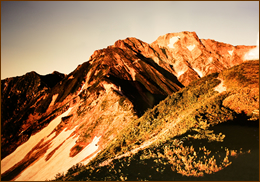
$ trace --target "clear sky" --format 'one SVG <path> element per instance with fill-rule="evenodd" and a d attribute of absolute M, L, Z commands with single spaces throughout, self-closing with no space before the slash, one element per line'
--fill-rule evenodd
<path fill-rule="evenodd" d="M 120 39 L 124 39 L 128 37 L 135 37 L 150 44 L 160 36 L 172 32 L 195 31 L 200 39 L 210 39 L 235 45 L 256 45 L 256 41 L 259 30 L 259 1 L 253 1 L 162 1 L 112 1 L 108 2 L 102 1 L 80 1 L 76 2 L 70 1 L 21 1 L 1 1 L 1 79 L 8 77 L 20 76 L 31 71 L 35 71 L 42 75 L 51 73 L 55 70 L 67 74 L 71 72 L 80 64 L 88 60 L 95 50 L 105 48 Z"/>

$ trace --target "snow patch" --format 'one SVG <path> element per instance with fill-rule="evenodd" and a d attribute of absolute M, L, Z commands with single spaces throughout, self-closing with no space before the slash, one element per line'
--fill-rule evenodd
<path fill-rule="evenodd" d="M 259 47 L 255 47 L 257 48 L 252 49 L 248 52 L 245 54 L 244 59 L 245 60 L 258 60 L 259 58 Z"/>
<path fill-rule="evenodd" d="M 81 89 L 77 95 L 78 95 L 82 92 L 85 85 L 85 82 L 82 87 L 81 88 Z"/>
<path fill-rule="evenodd" d="M 203 73 L 197 69 L 193 68 L 195 72 L 196 71 L 200 77 L 203 77 Z"/>
<path fill-rule="evenodd" d="M 220 93 L 224 92 L 225 90 L 226 92 L 226 86 L 225 88 L 224 81 L 222 79 L 218 78 L 216 79 L 218 79 L 222 82 L 214 88 L 214 90 Z"/>
<path fill-rule="evenodd" d="M 59 116 L 55 119 L 46 127 L 36 134 L 31 136 L 29 140 L 20 146 L 11 154 L 5 158 L 1 162 L 1 173 L 3 173 L 9 169 L 24 158 L 31 150 L 37 144 L 43 139 L 45 143 L 46 141 L 51 140 L 51 145 L 44 155 L 37 160 L 27 168 L 14 180 L 19 181 L 42 181 L 48 179 L 53 179 L 57 173 L 66 173 L 69 168 L 76 164 L 80 162 L 87 164 L 90 160 L 94 158 L 97 153 L 99 147 L 98 143 L 101 137 L 95 136 L 91 143 L 87 146 L 74 157 L 69 157 L 70 150 L 75 144 L 78 138 L 71 135 L 77 127 L 75 127 L 71 130 L 68 130 L 64 129 L 59 135 L 55 137 L 55 133 L 49 136 L 48 136 L 53 130 L 60 122 L 62 117 L 66 116 L 70 112 L 72 108 L 69 108 L 66 112 Z M 54 152 L 53 156 L 46 161 L 46 158 L 57 146 L 62 145 Z M 93 155 L 90 158 L 86 159 L 89 155 Z"/>
<path fill-rule="evenodd" d="M 187 48 L 190 50 L 188 51 L 192 51 L 196 46 L 195 43 L 194 45 L 187 46 Z"/>
<path fill-rule="evenodd" d="M 136 73 L 135 69 L 130 69 L 131 76 L 134 82 L 135 80 L 136 82 Z"/>
<path fill-rule="evenodd" d="M 44 128 L 39 132 L 34 135 L 31 136 L 28 141 L 19 146 L 15 151 L 6 157 L 1 161 L 1 174 L 2 174 L 9 169 L 19 162 L 30 152 L 32 148 L 38 144 L 42 139 L 47 137 L 55 128 L 60 122 L 62 117 L 67 116 L 69 112 L 70 112 L 72 108 L 69 108 L 68 110 L 50 122 L 47 127 Z"/>
<path fill-rule="evenodd" d="M 49 107 L 54 105 L 55 101 L 57 98 L 59 94 L 56 94 L 52 96 L 52 100 L 49 106 Z"/>
<path fill-rule="evenodd" d="M 100 141 L 101 136 L 97 137 L 98 136 L 95 136 L 92 142 L 86 147 L 76 156 L 74 157 L 80 158 L 80 162 L 81 162 L 86 165 L 90 160 L 85 160 L 86 157 L 93 153 L 97 151 L 99 146 L 98 145 L 99 139 Z"/>
<path fill-rule="evenodd" d="M 76 127 L 73 129 L 68 131 L 64 131 L 64 130 L 53 141 L 53 146 L 46 152 L 45 156 L 29 167 L 24 171 L 21 174 L 16 180 L 19 181 L 40 181 L 48 179 L 53 179 L 57 173 L 66 173 L 69 168 L 78 163 L 83 161 L 84 159 L 98 150 L 98 146 L 97 144 L 101 136 L 97 137 L 95 136 L 92 142 L 74 157 L 69 157 L 70 151 L 70 149 L 74 146 L 76 141 L 78 137 L 75 138 L 71 137 L 67 139 L 68 136 L 74 131 Z M 49 152 L 50 152 L 62 143 L 65 139 L 66 140 L 56 152 L 55 150 L 55 152 L 51 158 L 47 161 L 45 159 Z M 83 162 L 83 164 L 87 164 L 94 156 L 93 157 Z"/>
<path fill-rule="evenodd" d="M 184 71 L 180 71 L 178 72 L 177 73 L 177 77 L 179 77 L 186 72 Z"/>
<path fill-rule="evenodd" d="M 52 145 L 42 157 L 23 171 L 15 180 L 18 181 L 31 181 L 29 180 L 37 181 L 41 181 L 45 180 L 49 178 L 53 178 L 61 169 L 61 164 L 63 168 L 64 167 L 68 164 L 64 163 L 66 160 L 64 153 L 68 153 L 69 155 L 70 150 L 73 146 L 75 143 L 73 138 L 65 139 L 71 135 L 70 134 L 75 130 L 73 129 L 74 130 L 64 131 L 64 130 L 52 141 Z M 51 152 L 63 142 L 65 140 L 67 140 L 63 143 L 63 144 L 53 155 L 47 162 L 46 159 L 47 155 Z M 48 139 L 50 138 L 52 137 L 48 137 Z"/>
<path fill-rule="evenodd" d="M 210 63 L 213 62 L 213 57 L 209 57 L 208 60 Z"/>
<path fill-rule="evenodd" d="M 172 37 L 170 40 L 168 45 L 166 45 L 170 48 L 174 48 L 174 46 L 173 46 L 180 38 L 180 36 L 174 36 L 176 37 Z"/>
<path fill-rule="evenodd" d="M 232 57 L 233 53 L 233 50 L 229 51 L 228 52 Z"/>
<path fill-rule="evenodd" d="M 158 57 L 154 57 L 154 61 L 159 65 L 159 63 L 160 61 Z"/>
<path fill-rule="evenodd" d="M 118 88 L 115 88 L 117 87 L 113 84 L 103 83 L 103 87 L 105 88 L 106 92 L 108 92 L 113 89 L 116 90 L 118 90 Z"/>
<path fill-rule="evenodd" d="M 259 58 L 259 31 L 258 33 L 256 43 L 257 47 L 256 45 L 256 48 L 252 49 L 245 54 L 244 56 L 244 60 L 258 60 Z"/>

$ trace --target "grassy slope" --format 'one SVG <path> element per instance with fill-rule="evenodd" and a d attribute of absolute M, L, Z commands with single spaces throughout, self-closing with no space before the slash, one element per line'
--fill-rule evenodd
<path fill-rule="evenodd" d="M 132 122 L 87 166 L 83 166 L 77 165 L 68 170 L 67 174 L 58 174 L 55 180 L 213 180 L 258 180 L 258 159 L 258 127 L 259 97 L 259 61 L 250 61 L 224 71 L 221 74 L 215 73 L 193 82 L 188 86 L 176 93 L 169 96 L 152 109 L 148 110 L 142 117 Z M 113 158 L 130 150 L 137 148 L 143 143 L 152 139 L 154 143 L 147 148 L 129 156 L 115 159 L 107 166 L 98 166 L 101 162 Z M 226 92 L 219 93 L 213 90 L 220 82 L 218 78 L 222 78 L 227 89 Z M 249 165 L 244 161 L 255 161 Z M 239 175 L 239 170 L 243 171 L 244 176 Z"/>

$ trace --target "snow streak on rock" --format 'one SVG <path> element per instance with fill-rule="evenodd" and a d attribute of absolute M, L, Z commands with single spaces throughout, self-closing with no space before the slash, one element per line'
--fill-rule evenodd
<path fill-rule="evenodd" d="M 72 130 L 64 131 L 64 130 L 55 138 L 51 141 L 52 145 L 51 146 L 44 155 L 43 157 L 42 157 L 23 171 L 15 180 L 16 181 L 21 181 L 44 180 L 52 178 L 59 172 L 64 172 L 72 166 L 70 161 L 68 161 L 70 150 L 73 146 L 75 143 L 75 139 L 71 138 L 67 138 L 73 133 L 74 129 Z M 53 150 L 59 146 L 60 145 L 62 146 L 57 149 L 51 157 L 51 158 L 46 161 L 47 157 Z M 52 134 L 52 136 L 47 138 L 53 139 L 52 138 L 54 137 Z"/>
<path fill-rule="evenodd" d="M 70 111 L 71 109 L 70 107 L 66 112 L 62 114 L 49 123 L 49 125 L 43 129 L 41 131 L 30 137 L 28 141 L 21 145 L 12 153 L 6 157 L 1 161 L 1 174 L 2 174 L 13 166 L 17 163 L 19 162 L 30 152 L 33 147 L 37 145 L 40 141 L 48 136 L 60 122 L 62 117 L 66 116 Z"/>
<path fill-rule="evenodd" d="M 59 173 L 65 172 L 71 167 L 76 164 L 80 162 L 87 164 L 95 155 L 99 147 L 98 144 L 100 137 L 95 136 L 92 142 L 81 151 L 74 157 L 70 157 L 70 151 L 73 147 L 78 138 L 72 135 L 75 130 L 77 126 L 70 130 L 65 129 L 60 133 L 56 136 L 55 132 L 51 133 L 57 126 L 60 122 L 61 118 L 68 115 L 72 108 L 70 108 L 64 113 L 59 116 L 52 121 L 51 121 L 49 125 L 36 134 L 32 136 L 29 140 L 20 146 L 11 154 L 2 160 L 1 165 L 1 172 L 2 174 L 16 164 L 25 159 L 26 155 L 38 144 L 41 142 L 50 145 L 46 152 L 41 156 L 33 163 L 18 175 L 14 180 L 19 181 L 44 180 L 49 179 L 53 179 L 56 174 Z"/>
<path fill-rule="evenodd" d="M 55 102 L 55 101 L 57 98 L 59 94 L 56 94 L 52 96 L 52 100 L 49 106 L 53 106 Z"/>
<path fill-rule="evenodd" d="M 84 83 L 81 88 L 81 89 L 77 95 L 78 95 L 83 91 L 85 84 L 86 83 Z"/>
<path fill-rule="evenodd" d="M 224 81 L 222 79 L 218 78 L 216 79 L 218 79 L 222 82 L 214 88 L 214 90 L 220 93 L 224 92 L 225 90 L 226 92 L 226 86 L 225 88 Z"/>
<path fill-rule="evenodd" d="M 232 57 L 233 51 L 233 50 L 229 51 L 228 52 Z"/>
<path fill-rule="evenodd" d="M 195 72 L 196 71 L 200 77 L 203 77 L 203 73 L 197 69 L 193 68 Z"/>
<path fill-rule="evenodd" d="M 186 72 L 184 71 L 180 71 L 177 73 L 177 77 L 179 77 Z"/>
<path fill-rule="evenodd" d="M 195 47 L 197 45 L 191 45 L 189 46 L 186 47 L 190 50 L 188 51 L 192 51 Z"/>
<path fill-rule="evenodd" d="M 62 133 L 52 141 L 53 145 L 46 153 L 42 158 L 22 172 L 22 173 L 19 177 L 14 180 L 19 181 L 38 181 L 46 179 L 53 179 L 57 173 L 66 173 L 69 168 L 78 163 L 81 162 L 86 165 L 95 155 L 88 159 L 84 161 L 84 159 L 94 153 L 98 150 L 98 146 L 97 144 L 101 136 L 97 137 L 95 136 L 92 142 L 75 156 L 70 158 L 69 153 L 70 155 L 70 149 L 74 146 L 76 141 L 77 141 L 78 137 L 72 138 L 74 137 L 68 137 L 72 134 L 76 127 L 74 129 L 67 131 L 62 130 Z M 47 162 L 46 160 L 46 156 L 64 141 L 65 139 L 65 141 L 62 145 Z"/>
<path fill-rule="evenodd" d="M 172 37 L 169 42 L 168 47 L 170 48 L 174 48 L 174 44 L 181 38 L 178 36 L 174 36 L 176 37 Z"/>
<path fill-rule="evenodd" d="M 256 44 L 257 44 L 256 48 L 253 49 L 246 53 L 244 57 L 244 60 L 259 60 L 259 32 L 258 32 Z"/>

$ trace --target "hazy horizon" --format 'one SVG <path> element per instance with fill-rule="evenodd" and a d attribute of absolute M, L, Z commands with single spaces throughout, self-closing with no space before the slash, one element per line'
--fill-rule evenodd
<path fill-rule="evenodd" d="M 57 71 L 68 74 L 74 70 L 80 64 L 88 60 L 95 50 L 105 48 L 120 39 L 124 39 L 128 37 L 135 37 L 145 42 L 150 43 L 156 40 L 160 36 L 172 32 L 195 31 L 200 39 L 211 39 L 233 45 L 256 45 L 259 28 L 259 1 L 167 1 L 162 2 L 156 1 L 82 1 L 75 2 L 71 1 L 3 1 L 1 4 L 1 79 L 23 75 L 31 71 L 35 71 L 39 74 L 44 75 Z"/>

